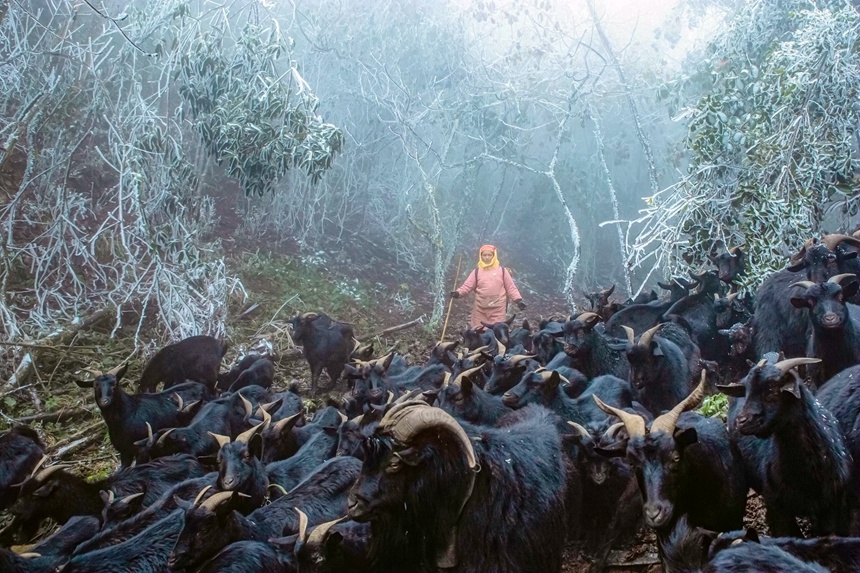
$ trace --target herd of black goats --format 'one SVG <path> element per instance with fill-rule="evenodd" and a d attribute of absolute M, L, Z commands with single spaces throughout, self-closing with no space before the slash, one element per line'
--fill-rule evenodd
<path fill-rule="evenodd" d="M 324 368 L 334 384 L 343 376 L 351 388 L 307 421 L 297 384 L 276 393 L 272 357 L 248 354 L 227 372 L 220 372 L 226 346 L 214 338 L 199 335 L 163 348 L 145 365 L 135 395 L 121 389 L 125 365 L 80 384 L 91 389 L 123 467 L 103 479 L 87 481 L 62 464 L 50 465 L 37 432 L 21 425 L 0 436 L 0 508 L 10 513 L 0 534 L 0 571 L 127 572 L 460 571 L 559 571 L 565 544 L 576 540 L 596 571 L 604 567 L 611 547 L 630 540 L 643 522 L 654 531 L 665 572 L 860 572 L 858 525 L 858 468 L 860 437 L 860 265 L 860 232 L 812 238 L 784 269 L 766 278 L 754 297 L 739 297 L 733 281 L 744 271 L 746 255 L 740 247 L 709 256 L 717 269 L 659 284 L 670 295 L 665 302 L 653 296 L 621 305 L 608 301 L 612 288 L 591 295 L 592 309 L 577 316 L 514 328 L 512 320 L 462 332 L 463 341 L 436 344 L 424 365 L 410 365 L 397 353 L 373 359 L 372 348 L 356 344 L 351 327 L 314 312 L 292 318 L 292 335 L 310 365 L 312 394 Z M 750 488 L 762 496 L 770 538 L 742 525 Z M 729 395 L 728 422 L 695 412 L 707 394 Z M 55 533 L 27 547 L 49 517 L 61 526 Z"/>

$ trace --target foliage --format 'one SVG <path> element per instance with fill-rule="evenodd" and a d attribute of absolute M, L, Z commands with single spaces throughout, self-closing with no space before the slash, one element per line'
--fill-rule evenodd
<path fill-rule="evenodd" d="M 674 186 L 647 199 L 647 207 L 641 220 L 645 225 L 634 246 L 633 261 L 641 265 L 652 254 L 673 272 L 699 268 L 718 240 L 727 245 L 745 244 L 749 264 L 744 286 L 754 287 L 770 272 L 783 266 L 786 254 L 796 249 L 810 236 L 818 232 L 828 209 L 838 209 L 845 226 L 849 217 L 856 216 L 858 207 L 856 173 L 860 167 L 856 147 L 857 119 L 860 114 L 860 16 L 849 4 L 838 2 L 818 7 L 808 2 L 767 0 L 747 4 L 728 31 L 713 43 L 710 62 L 712 87 L 699 101 L 678 116 L 688 123 L 691 158 L 687 174 Z"/>
<path fill-rule="evenodd" d="M 718 417 L 725 421 L 728 413 L 728 396 L 718 393 L 713 395 L 705 397 L 702 404 L 698 410 L 703 415 L 707 417 Z"/>
<path fill-rule="evenodd" d="M 290 46 L 273 25 L 268 33 L 260 25 L 247 23 L 234 44 L 230 44 L 226 30 L 219 27 L 206 31 L 182 56 L 179 93 L 183 101 L 183 116 L 190 117 L 207 150 L 220 165 L 226 161 L 228 173 L 240 180 L 246 195 L 261 195 L 274 190 L 275 182 L 293 166 L 304 169 L 314 182 L 319 180 L 343 145 L 343 133 L 333 125 L 325 122 L 317 115 L 318 100 L 298 71 L 296 62 L 287 60 L 285 72 L 278 69 L 282 56 L 290 53 Z"/>

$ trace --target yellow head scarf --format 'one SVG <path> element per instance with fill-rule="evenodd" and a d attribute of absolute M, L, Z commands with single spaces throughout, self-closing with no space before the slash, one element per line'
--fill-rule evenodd
<path fill-rule="evenodd" d="M 477 264 L 479 269 L 491 269 L 499 266 L 496 247 L 492 245 L 487 244 L 482 246 L 479 250 L 479 255 Z M 488 263 L 484 263 L 480 256 L 480 254 L 487 251 L 491 251 L 493 254 L 492 260 Z"/>

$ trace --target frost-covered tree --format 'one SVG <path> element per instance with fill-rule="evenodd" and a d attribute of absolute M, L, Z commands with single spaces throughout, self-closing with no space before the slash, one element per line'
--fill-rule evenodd
<path fill-rule="evenodd" d="M 819 231 L 827 214 L 833 212 L 843 227 L 858 213 L 858 123 L 860 112 L 860 15 L 847 1 L 757 0 L 748 2 L 709 47 L 712 85 L 700 99 L 677 116 L 688 124 L 689 167 L 684 177 L 675 185 L 647 199 L 641 229 L 631 256 L 638 265 L 652 253 L 668 269 L 675 271 L 700 267 L 710 249 L 720 240 L 726 245 L 744 244 L 751 264 L 744 286 L 755 286 L 770 272 L 784 266 L 786 255 Z"/>

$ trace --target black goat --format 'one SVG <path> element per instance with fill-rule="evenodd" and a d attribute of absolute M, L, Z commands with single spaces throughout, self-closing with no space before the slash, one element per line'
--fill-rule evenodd
<path fill-rule="evenodd" d="M 318 525 L 309 532 L 301 526 L 298 535 L 269 541 L 278 546 L 282 546 L 286 549 L 292 549 L 297 562 L 298 570 L 306 572 L 331 572 L 346 573 L 364 571 L 370 571 L 372 567 L 368 557 L 372 550 L 371 528 L 370 524 L 340 519 Z"/>
<path fill-rule="evenodd" d="M 840 274 L 832 277 L 825 282 L 816 284 L 806 280 L 792 284 L 803 289 L 791 297 L 791 304 L 797 308 L 809 309 L 810 334 L 806 353 L 807 357 L 822 359 L 819 364 L 809 366 L 807 372 L 813 383 L 819 386 L 844 369 L 860 363 L 860 311 L 855 320 L 849 312 L 849 305 L 844 301 L 858 292 L 858 280 L 855 274 Z"/>
<path fill-rule="evenodd" d="M 310 367 L 311 373 L 311 393 L 316 394 L 317 385 L 321 371 L 325 369 L 331 381 L 332 388 L 336 385 L 350 356 L 353 346 L 354 333 L 350 325 L 334 321 L 324 313 L 309 312 L 295 317 L 291 320 L 293 341 L 302 345 L 302 352 Z"/>
<path fill-rule="evenodd" d="M 566 474 L 560 438 L 552 413 L 542 408 L 529 408 L 531 415 L 505 428 L 471 428 L 465 429 L 446 413 L 423 402 L 406 402 L 394 406 L 385 414 L 372 437 L 365 441 L 365 458 L 360 475 L 349 495 L 349 516 L 355 521 L 370 522 L 374 541 L 371 558 L 374 568 L 415 571 L 455 567 L 459 571 L 559 571 L 564 543 Z"/>
<path fill-rule="evenodd" d="M 249 368 L 257 361 L 264 357 L 256 353 L 250 353 L 241 357 L 239 361 L 231 367 L 229 371 L 219 373 L 218 379 L 216 385 L 216 390 L 225 391 L 233 384 L 242 372 Z"/>
<path fill-rule="evenodd" d="M 266 420 L 239 435 L 232 442 L 228 436 L 213 435 L 220 445 L 217 457 L 219 469 L 218 487 L 223 491 L 234 491 L 244 494 L 237 502 L 235 508 L 243 514 L 248 514 L 265 503 L 269 483 L 261 460 L 263 444 L 260 432 L 270 423 L 266 412 Z"/>
<path fill-rule="evenodd" d="M 794 370 L 799 365 L 816 362 L 816 359 L 796 358 L 774 363 L 764 359 L 752 368 L 740 385 L 717 386 L 721 392 L 736 398 L 744 397 L 744 402 L 733 421 L 740 435 L 750 437 L 740 451 L 746 457 L 752 456 L 745 464 L 755 472 L 767 510 L 767 523 L 773 534 L 801 536 L 795 517 L 807 517 L 811 521 L 810 530 L 813 535 L 846 534 L 850 519 L 847 497 L 852 460 L 845 447 L 841 433 L 833 416 L 816 401 Z"/>
<path fill-rule="evenodd" d="M 736 246 L 726 250 L 726 252 L 719 255 L 709 254 L 708 257 L 713 264 L 717 267 L 718 277 L 724 283 L 730 285 L 732 292 L 736 291 L 735 280 L 746 273 L 746 254 L 740 246 Z"/>
<path fill-rule="evenodd" d="M 350 457 L 338 457 L 324 464 L 286 495 L 244 517 L 232 508 L 238 494 L 231 492 L 219 492 L 202 503 L 185 504 L 184 516 L 181 531 L 167 563 L 171 569 L 190 569 L 204 562 L 230 543 L 243 540 L 265 541 L 270 538 L 298 532 L 298 517 L 294 508 L 301 509 L 314 524 L 329 521 L 345 514 L 348 489 L 355 481 L 360 469 L 360 461 Z"/>
<path fill-rule="evenodd" d="M 620 378 L 627 379 L 629 372 L 629 366 L 627 361 L 622 353 L 611 349 L 608 339 L 595 327 L 601 319 L 598 314 L 586 312 L 565 323 L 562 331 L 554 336 L 562 338 L 564 343 L 563 350 L 574 359 L 572 366 L 581 372 L 589 379 L 605 374 L 611 374 Z"/>
<path fill-rule="evenodd" d="M 737 528 L 742 524 L 746 500 L 747 486 L 740 457 L 730 441 L 725 426 L 719 419 L 707 418 L 687 410 L 697 407 L 704 397 L 707 386 L 706 375 L 703 371 L 700 383 L 690 395 L 668 412 L 658 417 L 647 427 L 643 417 L 604 405 L 598 398 L 594 399 L 603 410 L 619 417 L 626 427 L 629 437 L 626 448 L 626 457 L 635 470 L 642 495 L 645 523 L 660 534 L 671 530 L 680 516 L 686 515 L 691 525 L 719 531 Z M 615 449 L 603 451 L 609 456 L 624 455 L 621 451 Z"/>
<path fill-rule="evenodd" d="M 0 436 L 0 512 L 12 504 L 17 496 L 20 484 L 30 475 L 43 458 L 45 446 L 34 429 L 18 424 Z"/>
<path fill-rule="evenodd" d="M 228 343 L 209 336 L 192 336 L 176 343 L 166 346 L 157 352 L 144 367 L 138 386 L 138 392 L 154 392 L 160 382 L 164 382 L 166 388 L 189 380 L 201 382 L 213 391 L 217 382 L 222 359 L 228 347 Z"/>
<path fill-rule="evenodd" d="M 105 571 L 120 573 L 161 573 L 168 570 L 168 555 L 182 526 L 182 511 L 177 509 L 154 523 L 136 535 L 120 543 L 85 553 L 78 553 L 61 569 L 59 573 L 91 573 Z"/>
<path fill-rule="evenodd" d="M 210 392 L 206 385 L 198 382 L 186 382 L 171 387 L 160 393 L 128 395 L 119 385 L 127 369 L 127 363 L 106 373 L 99 373 L 92 382 L 76 381 L 77 385 L 83 388 L 92 388 L 96 403 L 107 426 L 110 441 L 119 453 L 122 465 L 126 467 L 134 461 L 137 450 L 135 442 L 146 438 L 151 432 L 180 425 L 180 412 L 184 404 L 200 400 L 204 401 L 210 399 Z"/>
<path fill-rule="evenodd" d="M 702 573 L 828 573 L 827 569 L 817 564 L 805 562 L 776 546 L 760 545 L 749 543 L 740 543 L 717 553 L 711 561 L 702 569 Z"/>
<path fill-rule="evenodd" d="M 285 573 L 298 571 L 294 555 L 290 552 L 284 551 L 271 543 L 260 541 L 239 541 L 228 545 L 201 566 L 198 570 L 207 573 L 269 573 L 277 571 Z"/>
<path fill-rule="evenodd" d="M 533 347 L 536 358 L 540 364 L 545 365 L 555 357 L 558 353 L 563 351 L 563 341 L 558 338 L 557 334 L 562 332 L 564 323 L 555 321 L 550 321 L 535 334 L 533 338 Z"/>
<path fill-rule="evenodd" d="M 689 362 L 681 348 L 670 338 L 663 335 L 663 329 L 674 329 L 686 336 L 686 332 L 670 323 L 656 326 L 642 334 L 637 342 L 634 341 L 634 332 L 626 327 L 628 342 L 624 347 L 630 368 L 629 381 L 633 392 L 632 399 L 638 401 L 653 415 L 657 415 L 681 402 L 693 390 L 691 382 L 693 378 Z M 686 340 L 689 346 L 694 345 L 687 335 Z"/>
<path fill-rule="evenodd" d="M 203 475 L 204 471 L 196 460 L 188 456 L 181 456 L 123 469 L 101 480 L 89 482 L 78 476 L 67 472 L 68 466 L 56 465 L 41 470 L 22 484 L 20 495 L 10 509 L 14 519 L 3 532 L 2 538 L 13 535 L 21 542 L 28 540 L 35 534 L 42 520 L 50 518 L 62 524 L 75 515 L 88 515 L 101 516 L 104 502 L 100 494 L 101 490 L 113 490 L 116 495 L 123 496 L 144 491 L 144 505 L 152 503 L 167 489 L 181 480 Z"/>
<path fill-rule="evenodd" d="M 265 474 L 270 484 L 281 486 L 285 490 L 291 490 L 300 482 L 315 471 L 321 464 L 335 455 L 338 442 L 338 425 L 323 428 L 300 447 L 296 454 L 287 459 L 270 463 L 265 466 Z M 277 497 L 277 491 L 272 491 L 272 498 Z"/>
<path fill-rule="evenodd" d="M 234 382 L 229 386 L 229 392 L 234 392 L 246 387 L 253 385 L 259 386 L 267 389 L 271 387 L 274 379 L 274 366 L 271 360 L 267 358 L 263 358 L 256 361 L 249 367 L 241 372 Z"/>
<path fill-rule="evenodd" d="M 860 570 L 860 538 L 839 537 L 831 536 L 817 538 L 801 539 L 793 537 L 775 537 L 760 536 L 753 528 L 723 533 L 719 534 L 709 546 L 709 557 L 712 558 L 725 549 L 743 543 L 757 544 L 776 547 L 803 561 L 816 563 L 824 567 L 831 573 L 855 573 Z"/>
<path fill-rule="evenodd" d="M 472 382 L 471 377 L 480 371 L 480 366 L 461 373 L 453 380 L 447 384 L 440 390 L 437 399 L 440 408 L 457 418 L 471 423 L 485 425 L 494 425 L 499 418 L 512 410 L 504 404 L 501 397 L 490 394 Z"/>
<path fill-rule="evenodd" d="M 752 318 L 745 323 L 737 323 L 726 329 L 719 329 L 718 333 L 726 337 L 729 343 L 729 358 L 726 372 L 721 372 L 723 380 L 729 383 L 735 383 L 741 380 L 749 370 L 748 361 L 754 360 L 754 339 Z"/>
<path fill-rule="evenodd" d="M 527 370 L 533 370 L 538 367 L 538 363 L 533 360 L 534 356 L 524 355 L 502 356 L 496 355 L 493 360 L 490 375 L 484 386 L 484 390 L 490 394 L 501 394 L 513 387 L 520 380 Z M 561 353 L 565 358 L 568 355 Z"/>

